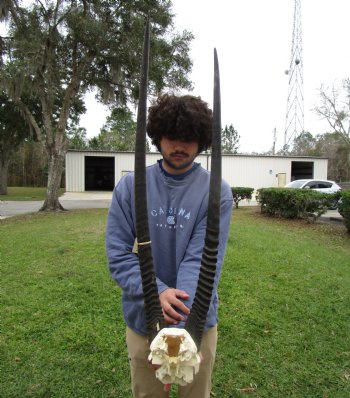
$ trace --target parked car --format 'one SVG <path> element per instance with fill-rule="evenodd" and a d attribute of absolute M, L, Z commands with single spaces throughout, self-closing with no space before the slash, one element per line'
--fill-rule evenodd
<path fill-rule="evenodd" d="M 334 194 L 342 190 L 338 184 L 333 181 L 328 180 L 304 179 L 296 180 L 291 182 L 284 187 L 288 188 L 292 188 L 311 189 L 323 193 L 330 194 Z M 338 206 L 338 198 L 329 204 L 329 209 L 336 210 Z"/>
<path fill-rule="evenodd" d="M 335 193 L 341 191 L 341 187 L 333 181 L 328 180 L 324 180 L 318 179 L 320 180 L 312 179 L 301 179 L 299 180 L 295 180 L 286 185 L 287 188 L 295 188 L 312 189 L 319 192 L 326 193 Z"/>

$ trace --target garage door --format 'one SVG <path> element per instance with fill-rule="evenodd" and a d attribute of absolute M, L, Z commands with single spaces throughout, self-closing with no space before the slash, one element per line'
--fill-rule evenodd
<path fill-rule="evenodd" d="M 114 157 L 85 156 L 85 191 L 113 191 L 115 180 L 115 161 Z"/>

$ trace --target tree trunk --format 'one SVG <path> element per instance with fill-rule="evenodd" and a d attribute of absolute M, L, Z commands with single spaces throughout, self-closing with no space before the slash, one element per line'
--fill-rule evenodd
<path fill-rule="evenodd" d="M 7 195 L 7 189 L 8 175 L 9 157 L 3 154 L 3 156 L 0 156 L 0 195 Z"/>
<path fill-rule="evenodd" d="M 40 210 L 41 211 L 63 211 L 65 210 L 59 201 L 59 191 L 62 175 L 63 168 L 64 154 L 60 152 L 59 154 L 54 150 L 49 154 L 48 165 L 48 174 L 47 195 L 44 203 Z"/>

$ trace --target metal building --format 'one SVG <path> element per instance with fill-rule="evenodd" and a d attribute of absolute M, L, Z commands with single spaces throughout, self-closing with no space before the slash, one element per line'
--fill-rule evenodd
<path fill-rule="evenodd" d="M 291 157 L 279 156 L 245 155 L 222 155 L 222 177 L 228 182 L 230 186 L 249 187 L 256 189 L 267 187 L 281 187 L 292 180 L 306 178 L 327 179 L 328 158 L 314 157 Z M 66 191 L 71 192 L 98 191 L 111 191 L 123 175 L 134 170 L 134 152 L 112 152 L 73 150 L 69 150 L 66 155 Z M 210 170 L 210 154 L 201 154 L 196 159 L 205 169 Z M 161 158 L 160 153 L 146 153 L 146 165 L 151 165 Z"/>

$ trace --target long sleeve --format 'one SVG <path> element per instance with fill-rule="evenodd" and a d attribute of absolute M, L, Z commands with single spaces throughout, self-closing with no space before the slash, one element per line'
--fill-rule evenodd
<path fill-rule="evenodd" d="M 109 269 L 112 276 L 124 293 L 130 297 L 139 298 L 143 297 L 141 277 L 138 256 L 132 252 L 136 236 L 133 212 L 132 208 L 133 204 L 133 195 L 131 191 L 133 187 L 132 181 L 128 181 L 125 177 L 117 186 L 114 191 L 108 216 L 106 234 L 106 248 L 109 264 Z M 156 280 L 159 292 L 160 293 L 169 287 L 157 277 Z"/>
<path fill-rule="evenodd" d="M 183 260 L 180 265 L 177 277 L 177 288 L 185 291 L 190 295 L 190 299 L 186 301 L 186 305 L 191 306 L 195 295 L 198 281 L 205 235 L 206 229 L 207 217 L 205 216 L 199 221 L 194 230 Z M 224 188 L 221 203 L 220 230 L 216 275 L 214 284 L 212 301 L 215 297 L 224 258 L 232 211 L 232 196 L 231 192 L 228 192 L 225 185 L 222 187 Z"/>
<path fill-rule="evenodd" d="M 132 250 L 135 240 L 135 231 L 132 212 L 132 196 L 130 190 L 130 184 L 127 184 L 127 179 L 124 177 L 114 190 L 107 221 L 106 238 L 106 248 L 108 259 L 110 272 L 113 278 L 121 288 L 126 295 L 139 298 L 143 296 L 138 257 Z"/>

